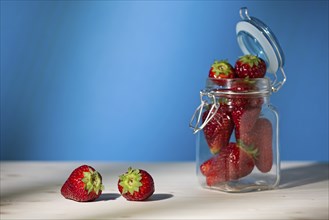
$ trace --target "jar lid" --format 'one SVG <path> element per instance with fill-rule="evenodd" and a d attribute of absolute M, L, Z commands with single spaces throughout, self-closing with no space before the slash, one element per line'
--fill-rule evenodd
<path fill-rule="evenodd" d="M 278 91 L 287 79 L 283 70 L 283 67 L 285 60 L 283 51 L 279 44 L 277 39 L 274 34 L 267 25 L 258 19 L 248 15 L 248 8 L 244 7 L 240 9 L 240 16 L 242 21 L 238 22 L 236 26 L 237 41 L 241 49 L 244 54 L 249 54 L 256 55 L 261 58 L 266 62 L 267 68 L 267 72 L 274 74 L 274 78 L 272 84 L 273 91 Z M 280 68 L 283 78 L 281 81 L 277 82 L 277 77 L 276 73 Z"/>

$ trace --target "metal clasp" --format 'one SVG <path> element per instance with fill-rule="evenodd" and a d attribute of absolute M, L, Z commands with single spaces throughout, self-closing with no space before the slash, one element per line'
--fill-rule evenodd
<path fill-rule="evenodd" d="M 210 92 L 202 90 L 201 92 L 200 90 L 200 99 L 201 103 L 196 109 L 190 121 L 189 126 L 189 127 L 193 129 L 193 132 L 194 134 L 198 132 L 203 129 L 208 122 L 214 117 L 217 112 L 219 108 L 219 104 L 216 100 L 216 97 L 213 92 Z M 211 104 L 211 108 L 209 109 L 209 113 L 201 125 L 199 125 L 202 119 L 202 113 L 204 109 L 205 106 L 209 106 Z M 211 103 L 208 102 L 206 98 L 208 98 L 209 99 Z M 196 120 L 195 124 L 192 123 L 195 121 L 196 118 Z"/>
<path fill-rule="evenodd" d="M 241 19 L 246 20 L 251 20 L 251 17 L 249 16 L 247 7 L 243 7 L 239 9 L 241 10 L 239 11 Z"/>
<path fill-rule="evenodd" d="M 273 82 L 271 84 L 272 88 L 272 92 L 277 92 L 283 85 L 286 81 L 286 75 L 283 69 L 283 67 L 280 67 L 280 70 L 282 74 L 282 79 L 283 77 L 282 81 L 279 81 L 278 83 L 278 79 L 276 73 L 274 74 L 275 78 Z"/>

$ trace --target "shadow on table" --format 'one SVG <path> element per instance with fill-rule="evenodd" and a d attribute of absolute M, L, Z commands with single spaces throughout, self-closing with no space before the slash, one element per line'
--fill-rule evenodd
<path fill-rule="evenodd" d="M 95 202 L 102 201 L 114 200 L 120 197 L 121 195 L 118 193 L 102 193 L 99 198 L 95 200 Z M 168 199 L 173 197 L 173 195 L 171 194 L 159 193 L 155 193 L 148 199 L 145 201 L 158 201 Z"/>
<path fill-rule="evenodd" d="M 311 164 L 300 167 L 282 169 L 281 171 L 281 175 L 280 188 L 290 188 L 305 185 L 322 181 L 327 180 L 329 179 L 329 175 L 328 172 L 329 168 L 329 164 L 327 163 L 313 163 L 315 164 Z"/>
<path fill-rule="evenodd" d="M 119 193 L 105 193 L 101 194 L 99 198 L 95 200 L 96 202 L 99 201 L 103 201 L 114 200 L 121 196 Z"/>
<path fill-rule="evenodd" d="M 152 195 L 148 200 L 149 201 L 158 201 L 168 199 L 173 197 L 173 196 L 172 194 L 160 193 L 156 193 Z"/>

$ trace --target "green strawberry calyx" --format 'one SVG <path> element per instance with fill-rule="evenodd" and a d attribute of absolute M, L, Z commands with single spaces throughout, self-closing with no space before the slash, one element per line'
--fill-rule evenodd
<path fill-rule="evenodd" d="M 239 59 L 243 64 L 247 64 L 251 67 L 255 66 L 253 65 L 257 66 L 258 66 L 258 65 L 260 62 L 260 58 L 254 55 L 245 55 L 239 58 L 241 59 Z"/>
<path fill-rule="evenodd" d="M 142 176 L 139 169 L 134 169 L 130 167 L 129 167 L 127 172 L 126 173 L 119 176 L 119 185 L 122 186 L 122 193 L 124 194 L 129 192 L 132 196 L 134 193 L 135 192 L 139 192 L 139 188 L 143 185 L 141 182 Z"/>
<path fill-rule="evenodd" d="M 221 97 L 218 99 L 218 103 L 221 105 L 224 105 L 227 104 L 225 105 L 229 104 L 229 99 L 225 97 Z"/>
<path fill-rule="evenodd" d="M 88 194 L 92 192 L 93 190 L 97 195 L 101 192 L 100 191 L 104 190 L 104 187 L 102 183 L 102 178 L 100 174 L 96 171 L 94 171 L 91 169 L 90 168 L 88 172 L 83 172 L 84 177 L 82 178 L 82 182 L 85 183 L 85 190 L 89 191 L 88 192 Z"/>
<path fill-rule="evenodd" d="M 242 79 L 242 83 L 243 82 L 247 84 L 251 85 L 256 83 L 257 82 L 248 76 L 246 76 L 246 77 Z"/>
<path fill-rule="evenodd" d="M 256 160 L 258 159 L 259 152 L 257 148 L 252 144 L 250 145 L 246 145 L 242 140 L 238 140 L 237 142 L 237 146 L 244 151 L 249 155 Z"/>
<path fill-rule="evenodd" d="M 227 75 L 231 74 L 232 69 L 231 71 L 230 65 L 227 60 L 221 60 L 219 61 L 215 60 L 212 66 L 210 67 L 212 67 L 212 71 L 214 72 L 216 76 L 219 76 L 221 74 Z"/>

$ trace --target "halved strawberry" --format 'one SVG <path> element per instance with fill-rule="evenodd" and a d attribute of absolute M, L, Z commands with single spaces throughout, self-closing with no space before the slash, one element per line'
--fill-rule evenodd
<path fill-rule="evenodd" d="M 229 142 L 234 126 L 232 119 L 230 115 L 227 111 L 227 109 L 221 106 L 218 110 L 214 116 L 206 125 L 203 129 L 204 135 L 209 147 L 212 154 L 217 154 L 220 150 L 222 148 L 226 146 Z M 204 112 L 202 116 L 203 122 L 205 121 L 210 112 L 208 110 Z"/>
<path fill-rule="evenodd" d="M 209 71 L 209 76 L 210 78 L 219 79 L 223 79 L 234 78 L 235 76 L 235 71 L 231 64 L 226 60 L 221 60 L 219 61 L 215 60 L 211 67 Z"/>
<path fill-rule="evenodd" d="M 264 60 L 256 56 L 252 55 L 244 55 L 237 60 L 235 64 L 235 71 L 238 77 L 241 78 L 247 78 L 245 77 L 254 78 L 262 78 L 265 76 L 266 72 L 266 64 Z"/>

